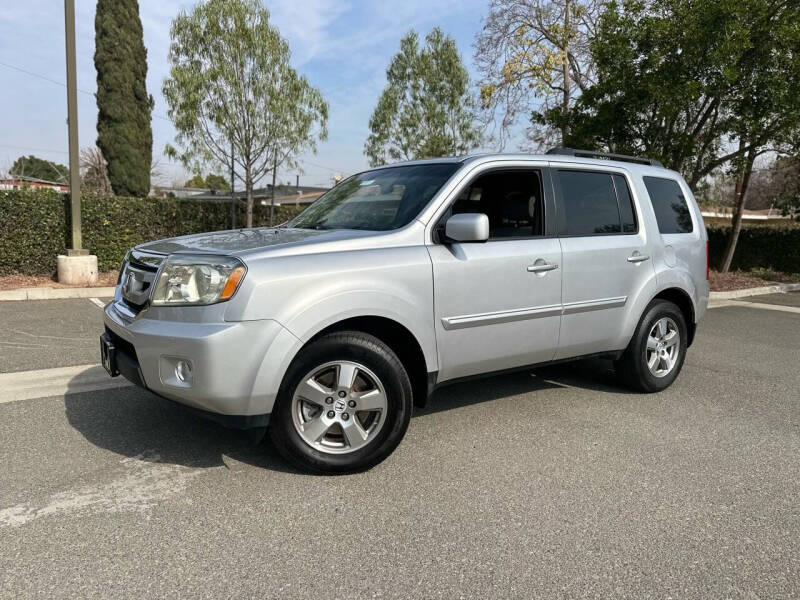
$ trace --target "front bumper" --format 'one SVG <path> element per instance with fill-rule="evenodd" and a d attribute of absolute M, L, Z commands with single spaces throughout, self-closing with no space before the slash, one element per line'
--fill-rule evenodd
<path fill-rule="evenodd" d="M 267 423 L 286 367 L 301 343 L 275 320 L 233 322 L 203 322 L 203 307 L 196 307 L 191 320 L 172 321 L 162 318 L 171 314 L 164 309 L 157 311 L 157 318 L 151 318 L 145 310 L 132 320 L 124 310 L 117 310 L 117 300 L 106 307 L 104 318 L 106 334 L 114 344 L 118 370 L 124 377 L 162 397 L 181 403 L 205 416 L 231 427 L 242 428 L 260 427 Z M 191 380 L 181 382 L 174 371 L 179 361 L 191 362 Z"/>

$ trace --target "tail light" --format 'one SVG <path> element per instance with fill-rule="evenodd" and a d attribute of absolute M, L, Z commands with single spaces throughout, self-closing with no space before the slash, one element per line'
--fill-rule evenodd
<path fill-rule="evenodd" d="M 709 243 L 707 240 L 706 245 L 706 280 L 710 279 L 709 278 L 710 261 L 709 248 Z"/>

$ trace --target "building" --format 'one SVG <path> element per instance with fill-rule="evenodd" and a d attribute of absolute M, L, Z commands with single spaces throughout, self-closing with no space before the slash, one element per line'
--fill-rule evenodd
<path fill-rule="evenodd" d="M 208 194 L 214 191 L 207 188 L 180 187 L 166 186 L 152 186 L 150 191 L 149 196 L 159 198 L 192 198 L 196 196 Z"/>
<path fill-rule="evenodd" d="M 46 189 L 51 189 L 59 193 L 69 193 L 69 185 L 57 182 L 49 181 L 26 176 L 10 175 L 8 177 L 0 178 L 0 190 Z"/>
<path fill-rule="evenodd" d="M 275 205 L 304 205 L 312 203 L 330 188 L 321 187 L 286 185 L 278 185 L 275 189 Z M 191 196 L 191 199 L 208 201 L 229 202 L 234 198 L 241 201 L 246 200 L 246 193 L 242 191 L 235 191 L 232 195 L 228 192 L 208 190 L 201 194 Z M 266 187 L 254 189 L 253 194 L 254 202 L 266 205 L 270 204 L 272 197 L 272 185 L 267 185 Z"/>

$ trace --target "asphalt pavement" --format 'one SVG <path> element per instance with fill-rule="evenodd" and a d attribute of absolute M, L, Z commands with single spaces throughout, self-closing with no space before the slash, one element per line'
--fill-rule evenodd
<path fill-rule="evenodd" d="M 0 302 L 0 373 L 43 369 L 95 363 L 99 360 L 99 337 L 103 331 L 101 304 L 111 300 L 107 298 L 94 301 L 87 299 L 42 300 Z"/>
<path fill-rule="evenodd" d="M 388 460 L 367 473 L 338 477 L 309 476 L 292 471 L 269 445 L 255 446 L 242 434 L 202 421 L 136 387 L 84 392 L 77 381 L 62 395 L 0 403 L 0 598 L 550 598 L 554 597 L 715 598 L 787 598 L 800 596 L 800 338 L 800 314 L 739 302 L 710 310 L 702 322 L 680 378 L 660 395 L 633 394 L 618 386 L 606 361 L 588 361 L 458 384 L 438 390 L 426 409 L 417 411 L 403 443 Z M 87 300 L 52 303 L 25 302 L 0 304 L 0 372 L 94 363 L 101 310 Z M 783 301 L 790 306 L 798 297 L 786 294 Z"/>

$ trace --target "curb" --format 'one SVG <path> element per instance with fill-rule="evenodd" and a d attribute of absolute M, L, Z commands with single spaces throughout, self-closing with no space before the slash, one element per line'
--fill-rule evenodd
<path fill-rule="evenodd" d="M 793 283 L 791 284 L 780 284 L 722 292 L 710 292 L 709 300 L 726 300 L 752 296 L 762 295 L 776 293 L 785 293 L 789 292 L 800 291 L 800 284 Z"/>
<path fill-rule="evenodd" d="M 0 291 L 0 302 L 5 301 L 38 300 L 82 298 L 109 297 L 114 297 L 115 287 L 66 288 L 34 287 L 36 288 L 23 288 L 12 290 Z"/>
<path fill-rule="evenodd" d="M 0 302 L 5 301 L 39 300 L 104 297 L 114 297 L 115 287 L 67 288 L 57 288 L 39 287 L 37 288 L 24 288 L 13 290 L 0 291 Z M 765 294 L 800 291 L 800 284 L 776 284 L 774 285 L 751 288 L 722 292 L 710 292 L 709 300 L 725 300 Z"/>

